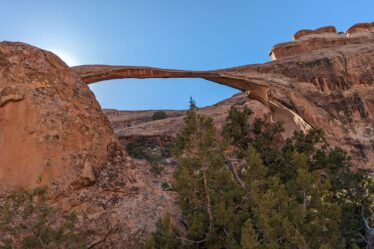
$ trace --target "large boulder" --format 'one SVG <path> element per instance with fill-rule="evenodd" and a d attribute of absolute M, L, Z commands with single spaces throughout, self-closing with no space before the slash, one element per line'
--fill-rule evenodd
<path fill-rule="evenodd" d="M 32 188 L 39 185 L 48 185 L 57 190 L 67 190 L 76 189 L 91 184 L 95 181 L 95 172 L 107 161 L 109 145 L 116 141 L 108 122 L 94 96 L 86 84 L 81 81 L 60 58 L 49 52 L 19 42 L 0 42 L 0 188 L 18 187 L 23 188 Z"/>

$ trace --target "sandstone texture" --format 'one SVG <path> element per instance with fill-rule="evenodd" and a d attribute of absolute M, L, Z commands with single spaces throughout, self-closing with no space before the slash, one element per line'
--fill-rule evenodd
<path fill-rule="evenodd" d="M 337 33 L 336 28 L 333 26 L 327 26 L 325 27 L 321 27 L 315 30 L 310 30 L 304 29 L 297 32 L 293 35 L 293 40 L 296 40 L 301 38 L 302 37 L 311 35 L 316 34 L 333 33 Z"/>
<path fill-rule="evenodd" d="M 89 248 L 101 249 L 105 248 L 116 249 L 138 249 L 143 248 L 144 241 L 155 228 L 157 220 L 167 214 L 175 221 L 181 220 L 181 214 L 175 202 L 175 192 L 165 191 L 161 188 L 162 183 L 171 183 L 174 166 L 167 164 L 160 164 L 163 170 L 159 176 L 150 171 L 151 165 L 147 161 L 132 159 L 127 156 L 116 148 L 105 168 L 96 175 L 96 183 L 93 185 L 54 199 L 54 205 L 63 209 L 63 211 L 76 212 L 78 219 L 78 225 L 87 243 Z"/>
<path fill-rule="evenodd" d="M 57 190 L 68 191 L 95 183 L 94 172 L 100 168 L 108 159 L 108 146 L 116 141 L 108 122 L 94 96 L 87 86 L 70 69 L 63 61 L 53 54 L 22 43 L 0 42 L 0 188 L 13 187 L 31 188 L 40 185 L 48 184 Z"/>

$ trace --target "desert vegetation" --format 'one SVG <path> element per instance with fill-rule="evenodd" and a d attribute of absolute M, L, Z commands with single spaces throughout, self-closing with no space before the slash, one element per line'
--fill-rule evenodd
<path fill-rule="evenodd" d="M 144 138 L 140 138 L 135 141 L 127 144 L 125 147 L 126 150 L 129 155 L 134 158 L 148 161 L 151 165 L 150 171 L 156 174 L 160 174 L 162 171 L 162 167 L 160 166 L 164 161 L 166 159 L 171 157 L 171 147 L 172 147 L 171 143 L 167 143 L 162 146 L 155 145 L 150 141 L 148 141 Z"/>
<path fill-rule="evenodd" d="M 73 249 L 86 248 L 83 238 L 80 234 L 76 227 L 76 217 L 73 213 L 60 215 L 62 214 L 58 210 L 51 207 L 47 202 L 47 193 L 45 188 L 38 188 L 31 191 L 20 191 L 0 196 L 0 249 L 50 249 L 71 248 Z"/>
<path fill-rule="evenodd" d="M 353 166 L 349 157 L 342 149 L 330 147 L 325 141 L 323 131 L 313 129 L 306 132 L 295 132 L 293 136 L 285 141 L 281 140 L 282 124 L 269 122 L 266 117 L 249 122 L 252 111 L 247 108 L 240 110 L 232 106 L 221 135 L 217 136 L 211 119 L 197 114 L 194 110 L 189 110 L 183 128 L 178 135 L 173 154 L 177 161 L 172 190 L 178 194 L 177 201 L 183 215 L 184 229 L 177 229 L 166 216 L 157 223 L 156 231 L 150 236 L 145 245 L 145 249 L 202 248 L 236 248 L 254 249 L 297 248 L 324 249 L 331 248 L 373 248 L 371 229 L 369 220 L 372 214 L 373 188 L 372 180 L 365 171 L 352 170 Z"/>
<path fill-rule="evenodd" d="M 152 120 L 158 120 L 167 118 L 167 114 L 163 111 L 158 111 L 154 112 L 152 116 Z"/>

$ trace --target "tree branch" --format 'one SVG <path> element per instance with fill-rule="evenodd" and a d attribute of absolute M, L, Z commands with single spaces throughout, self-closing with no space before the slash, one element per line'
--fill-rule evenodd
<path fill-rule="evenodd" d="M 232 173 L 232 174 L 238 183 L 242 188 L 245 188 L 245 184 L 244 183 L 239 176 L 235 167 L 232 163 L 230 159 L 227 155 L 223 154 L 223 155 L 225 162 Z"/>

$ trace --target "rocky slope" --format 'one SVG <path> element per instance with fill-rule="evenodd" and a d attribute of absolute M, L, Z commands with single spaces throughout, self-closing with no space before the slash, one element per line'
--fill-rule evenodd
<path fill-rule="evenodd" d="M 166 143 L 172 142 L 183 124 L 183 120 L 186 114 L 186 111 L 176 111 L 164 110 L 167 115 L 166 118 L 158 120 L 152 120 L 152 115 L 156 112 L 151 110 L 147 111 L 121 111 L 110 109 L 111 110 L 104 109 L 103 112 L 107 116 L 116 135 L 120 142 L 124 145 L 135 141 L 142 138 L 155 143 L 161 146 Z M 225 121 L 228 111 L 232 106 L 243 107 L 244 105 L 250 107 L 254 112 L 253 118 L 260 117 L 271 112 L 270 111 L 269 107 L 263 105 L 257 101 L 249 99 L 242 93 L 235 95 L 231 98 L 220 102 L 212 106 L 199 109 L 197 112 L 202 115 L 212 117 L 216 128 L 219 131 Z M 297 129 L 292 123 L 287 132 L 292 131 Z M 287 118 L 283 116 L 279 116 L 280 120 L 287 122 Z"/>
<path fill-rule="evenodd" d="M 73 210 L 78 214 L 79 224 L 91 248 L 140 248 L 143 240 L 153 228 L 158 217 L 167 211 L 178 221 L 179 214 L 174 201 L 173 193 L 161 190 L 161 183 L 171 181 L 172 165 L 164 165 L 165 171 L 159 176 L 149 172 L 151 165 L 147 162 L 131 159 L 124 151 L 117 138 L 125 145 L 139 137 L 147 137 L 160 144 L 171 142 L 182 123 L 184 111 L 168 111 L 168 119 L 151 121 L 153 111 L 129 112 L 110 110 L 105 111 L 112 125 L 113 129 L 86 84 L 108 79 L 123 78 L 142 78 L 199 77 L 245 91 L 245 95 L 239 94 L 216 105 L 198 110 L 202 114 L 212 116 L 217 128 L 221 127 L 230 105 L 247 105 L 259 116 L 269 114 L 274 121 L 284 121 L 287 132 L 283 136 L 288 137 L 294 130 L 304 130 L 311 127 L 323 128 L 330 143 L 342 147 L 351 153 L 360 167 L 374 168 L 374 36 L 373 23 L 355 25 L 343 33 L 337 33 L 333 27 L 302 31 L 295 34 L 294 41 L 276 45 L 271 51 L 272 62 L 259 65 L 249 65 L 235 68 L 201 72 L 159 69 L 153 68 L 92 65 L 70 68 L 54 54 L 22 43 L 0 42 L 0 194 L 10 189 L 19 188 L 27 189 L 46 184 L 51 191 L 50 203 L 67 211 Z"/>

